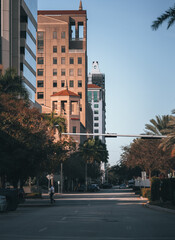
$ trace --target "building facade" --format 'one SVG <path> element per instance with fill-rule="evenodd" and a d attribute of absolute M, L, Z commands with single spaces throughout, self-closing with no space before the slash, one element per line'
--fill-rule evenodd
<path fill-rule="evenodd" d="M 86 11 L 82 9 L 81 1 L 79 10 L 59 11 L 38 11 L 37 51 L 37 87 L 36 100 L 42 107 L 42 113 L 49 113 L 53 111 L 59 115 L 62 115 L 67 120 L 68 132 L 92 132 L 92 121 L 90 118 L 90 112 L 87 101 L 87 18 Z M 73 94 L 76 101 L 73 100 Z"/>
<path fill-rule="evenodd" d="M 23 78 L 23 82 L 25 86 L 29 93 L 29 98 L 32 104 L 36 106 L 35 102 L 36 82 L 36 41 L 37 19 L 37 0 L 0 0 L 0 11 L 1 15 L 0 20 L 1 29 L 0 50 L 0 68 L 3 73 L 7 68 L 15 68 L 18 74 Z"/>
<path fill-rule="evenodd" d="M 99 64 L 97 61 L 94 61 L 92 65 L 92 69 L 88 76 L 88 101 L 91 105 L 93 112 L 93 133 L 104 134 L 106 130 L 106 111 L 105 92 L 105 74 L 100 73 Z M 105 139 L 104 136 L 102 136 L 98 137 L 101 139 L 103 143 L 105 143 Z"/>

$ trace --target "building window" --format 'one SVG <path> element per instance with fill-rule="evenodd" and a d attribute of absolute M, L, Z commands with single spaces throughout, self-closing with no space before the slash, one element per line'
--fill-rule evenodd
<path fill-rule="evenodd" d="M 99 123 L 94 123 L 94 127 L 98 127 L 99 125 Z"/>
<path fill-rule="evenodd" d="M 42 69 L 37 69 L 37 75 L 39 76 L 43 76 L 44 70 Z"/>
<path fill-rule="evenodd" d="M 82 57 L 78 57 L 78 64 L 82 64 Z"/>
<path fill-rule="evenodd" d="M 81 100 L 82 98 L 82 92 L 78 92 L 78 94 L 80 97 Z"/>
<path fill-rule="evenodd" d="M 88 96 L 88 102 L 91 103 L 92 101 L 92 92 L 90 91 L 89 90 L 87 94 Z"/>
<path fill-rule="evenodd" d="M 57 39 L 57 32 L 55 30 L 53 33 L 53 39 Z"/>
<path fill-rule="evenodd" d="M 61 76 L 65 76 L 66 74 L 66 73 L 65 69 L 61 69 Z"/>
<path fill-rule="evenodd" d="M 53 64 L 57 64 L 57 58 L 55 56 L 53 59 Z"/>
<path fill-rule="evenodd" d="M 76 133 L 76 126 L 73 126 L 72 128 L 72 132 L 75 133 Z"/>
<path fill-rule="evenodd" d="M 64 39 L 65 39 L 65 31 L 61 32 L 61 38 Z"/>
<path fill-rule="evenodd" d="M 69 76 L 74 76 L 74 69 L 69 69 Z"/>
<path fill-rule="evenodd" d="M 78 87 L 82 87 L 82 80 L 78 80 Z"/>
<path fill-rule="evenodd" d="M 53 53 L 57 53 L 57 46 L 53 46 Z"/>
<path fill-rule="evenodd" d="M 94 102 L 98 102 L 98 93 L 99 92 L 95 91 L 93 93 L 94 98 Z"/>
<path fill-rule="evenodd" d="M 69 82 L 69 87 L 74 87 L 74 82 L 75 81 L 71 80 Z"/>
<path fill-rule="evenodd" d="M 37 60 L 37 64 L 44 64 L 44 58 L 42 57 L 38 57 Z"/>
<path fill-rule="evenodd" d="M 37 48 L 38 52 L 43 52 L 44 46 L 44 32 L 37 32 Z"/>
<path fill-rule="evenodd" d="M 65 64 L 65 57 L 61 57 L 61 64 Z"/>
<path fill-rule="evenodd" d="M 94 114 L 99 114 L 99 112 L 100 111 L 96 110 L 95 109 Z"/>
<path fill-rule="evenodd" d="M 53 101 L 52 104 L 53 111 L 56 110 L 57 110 L 57 101 Z"/>
<path fill-rule="evenodd" d="M 38 92 L 37 95 L 37 99 L 43 99 L 44 97 L 44 93 L 42 92 Z"/>
<path fill-rule="evenodd" d="M 94 133 L 99 133 L 99 131 L 100 130 L 96 129 L 95 128 Z"/>
<path fill-rule="evenodd" d="M 53 87 L 57 87 L 57 80 L 53 80 Z"/>
<path fill-rule="evenodd" d="M 53 69 L 53 76 L 57 76 L 57 69 Z"/>
<path fill-rule="evenodd" d="M 82 111 L 82 104 L 80 104 L 80 111 Z"/>
<path fill-rule="evenodd" d="M 64 53 L 66 52 L 65 46 L 61 46 L 61 52 Z"/>
<path fill-rule="evenodd" d="M 99 119 L 99 117 L 94 117 L 94 120 L 98 121 Z"/>
<path fill-rule="evenodd" d="M 65 80 L 61 80 L 61 87 L 65 87 Z"/>
<path fill-rule="evenodd" d="M 37 80 L 37 87 L 44 87 L 44 81 L 43 80 L 39 80 L 38 82 Z"/>
<path fill-rule="evenodd" d="M 71 64 L 74 64 L 74 58 L 71 57 L 69 60 L 70 65 Z"/>
<path fill-rule="evenodd" d="M 82 69 L 78 69 L 78 76 L 82 76 Z"/>
<path fill-rule="evenodd" d="M 98 104 L 94 104 L 94 108 L 98 108 L 100 106 Z"/>

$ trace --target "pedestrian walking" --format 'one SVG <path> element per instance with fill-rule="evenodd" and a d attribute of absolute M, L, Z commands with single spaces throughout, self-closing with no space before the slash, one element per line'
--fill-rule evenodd
<path fill-rule="evenodd" d="M 53 186 L 54 185 L 51 185 L 50 190 L 50 200 L 51 204 L 55 202 L 54 197 L 55 190 Z"/>

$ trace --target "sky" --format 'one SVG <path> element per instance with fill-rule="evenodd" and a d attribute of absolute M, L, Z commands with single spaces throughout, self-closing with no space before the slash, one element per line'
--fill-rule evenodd
<path fill-rule="evenodd" d="M 156 115 L 165 115 L 170 114 L 175 107 L 175 25 L 168 30 L 166 28 L 167 26 L 165 22 L 157 31 L 152 31 L 151 26 L 152 22 L 159 16 L 175 4 L 175 0 L 82 0 L 83 9 L 87 11 L 87 38 L 88 72 L 91 72 L 92 61 L 98 61 L 101 72 L 105 74 L 106 94 L 106 133 L 128 134 L 132 135 L 144 133 L 145 125 L 149 123 L 150 119 L 155 118 Z M 119 163 L 122 151 L 120 147 L 131 144 L 133 138 L 117 138 L 106 139 L 109 155 L 109 163 L 111 166 Z M 38 0 L 38 10 L 78 10 L 79 6 L 79 0 Z"/>

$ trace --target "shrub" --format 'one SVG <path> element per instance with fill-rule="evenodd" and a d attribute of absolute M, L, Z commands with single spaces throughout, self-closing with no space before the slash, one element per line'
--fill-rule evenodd
<path fill-rule="evenodd" d="M 160 179 L 156 177 L 153 177 L 151 180 L 151 200 L 154 201 L 159 200 L 160 198 Z"/>
<path fill-rule="evenodd" d="M 142 188 L 141 191 L 141 196 L 145 198 L 149 198 L 147 199 L 151 200 L 151 189 L 149 188 Z"/>

